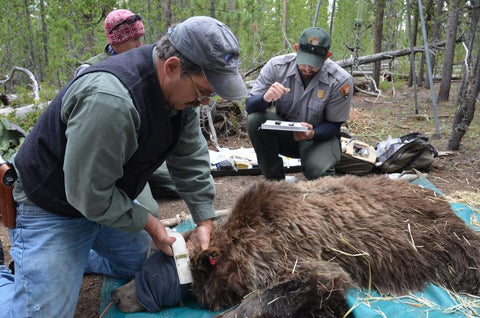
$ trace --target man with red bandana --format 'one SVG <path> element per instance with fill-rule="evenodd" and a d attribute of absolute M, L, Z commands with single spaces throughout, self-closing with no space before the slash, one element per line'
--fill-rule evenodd
<path fill-rule="evenodd" d="M 331 36 L 320 28 L 312 27 L 303 31 L 300 37 L 297 52 L 272 58 L 262 69 L 246 101 L 247 121 L 247 128 L 250 140 L 255 150 L 259 165 L 265 178 L 272 180 L 285 180 L 283 161 L 279 155 L 301 159 L 302 170 L 306 178 L 310 180 L 335 173 L 335 167 L 341 156 L 341 148 L 339 138 L 340 127 L 348 119 L 353 91 L 353 77 L 330 59 Z M 292 132 L 288 131 L 259 129 L 266 120 L 301 122 L 309 130 Z"/>
<path fill-rule="evenodd" d="M 110 12 L 105 19 L 104 24 L 105 33 L 108 40 L 108 42 L 103 52 L 90 58 L 79 66 L 75 72 L 75 77 L 85 70 L 88 66 L 93 65 L 111 56 L 125 52 L 131 49 L 140 47 L 143 45 L 142 38 L 145 32 L 143 23 L 139 14 L 135 14 L 128 10 L 124 9 L 119 9 Z"/>
<path fill-rule="evenodd" d="M 104 24 L 105 33 L 108 43 L 102 53 L 92 57 L 79 66 L 75 72 L 75 77 L 81 73 L 88 67 L 96 64 L 111 56 L 123 53 L 135 48 L 143 46 L 142 38 L 145 33 L 145 31 L 141 16 L 125 9 L 118 9 L 110 12 L 105 19 Z M 156 198 L 179 198 L 178 194 L 168 171 L 166 164 L 162 164 L 155 172 L 149 180 L 149 182 L 144 190 L 137 199 L 143 204 L 149 206 L 154 209 L 158 209 L 157 204 L 152 195 Z M 195 116 L 199 117 L 201 112 L 197 108 Z"/>

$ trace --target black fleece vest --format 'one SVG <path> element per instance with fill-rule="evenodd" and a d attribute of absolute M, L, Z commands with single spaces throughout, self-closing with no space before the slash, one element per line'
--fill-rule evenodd
<path fill-rule="evenodd" d="M 154 171 L 161 165 L 176 146 L 186 118 L 188 111 L 181 111 L 170 117 L 167 107 L 160 90 L 160 86 L 152 59 L 153 44 L 138 49 L 134 49 L 119 55 L 111 57 L 89 68 L 77 78 L 72 81 L 56 96 L 29 134 L 15 157 L 15 166 L 19 170 L 26 193 L 30 200 L 40 207 L 52 213 L 64 216 L 75 217 L 82 217 L 81 213 L 68 203 L 66 198 L 63 168 L 67 138 L 65 137 L 66 125 L 60 118 L 62 98 L 68 88 L 75 80 L 89 73 L 99 71 L 109 72 L 117 77 L 128 89 L 141 120 L 138 136 L 138 149 L 123 167 L 123 176 L 115 182 L 117 187 L 123 190 L 133 200 L 141 191 Z M 87 176 L 93 179 L 97 176 Z"/>

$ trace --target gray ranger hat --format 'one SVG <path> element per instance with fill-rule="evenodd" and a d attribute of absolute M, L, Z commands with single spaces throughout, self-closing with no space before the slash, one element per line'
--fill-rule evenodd
<path fill-rule="evenodd" d="M 168 30 L 168 37 L 173 46 L 179 50 L 186 58 L 197 64 L 202 68 L 206 78 L 216 93 L 224 98 L 232 100 L 238 100 L 247 97 L 247 90 L 244 82 L 238 71 L 239 61 L 239 46 L 237 40 L 229 28 L 224 24 L 216 19 L 205 16 L 198 16 L 189 18 Z"/>

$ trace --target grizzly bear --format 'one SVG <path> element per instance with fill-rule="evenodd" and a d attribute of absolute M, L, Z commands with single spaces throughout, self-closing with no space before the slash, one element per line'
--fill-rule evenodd
<path fill-rule="evenodd" d="M 238 198 L 229 215 L 214 226 L 209 248 L 201 252 L 191 254 L 192 286 L 197 302 L 213 310 L 223 310 L 239 305 L 230 311 L 223 313 L 220 317 L 341 317 L 349 310 L 345 298 L 346 290 L 351 287 L 374 289 L 383 294 L 400 295 L 424 289 L 427 283 L 433 283 L 457 292 L 465 292 L 478 295 L 480 286 L 480 236 L 468 227 L 454 214 L 446 200 L 432 191 L 403 181 L 392 181 L 385 176 L 362 177 L 345 176 L 341 177 L 326 177 L 313 181 L 293 183 L 264 181 L 253 184 Z"/>

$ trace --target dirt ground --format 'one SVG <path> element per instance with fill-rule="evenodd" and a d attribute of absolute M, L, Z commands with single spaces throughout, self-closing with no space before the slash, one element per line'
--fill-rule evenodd
<path fill-rule="evenodd" d="M 354 97 L 351 117 L 347 124 L 348 131 L 360 140 L 368 143 L 374 147 L 377 143 L 384 140 L 390 135 L 396 137 L 415 131 L 420 131 L 430 137 L 430 142 L 442 154 L 435 159 L 428 178 L 434 185 L 446 195 L 452 195 L 459 191 L 466 191 L 479 195 L 480 183 L 480 121 L 478 111 L 474 120 L 470 125 L 471 129 L 463 139 L 461 149 L 452 153 L 445 153 L 455 110 L 453 101 L 437 104 L 440 136 L 438 138 L 430 94 L 430 90 L 422 89 L 418 90 L 418 103 L 419 115 L 414 113 L 414 89 L 404 87 L 396 90 L 388 90 L 379 97 L 356 92 Z M 262 179 L 261 174 L 252 176 L 235 176 L 215 177 L 216 196 L 214 205 L 217 210 L 224 209 L 231 207 L 237 195 L 246 189 L 252 182 Z M 99 317 L 101 275 L 85 275 L 75 317 Z M 161 219 L 171 218 L 183 212 L 188 213 L 186 205 L 180 200 L 159 200 Z M 219 146 L 233 149 L 251 146 L 245 134 L 238 134 L 231 136 L 218 136 Z M 1 226 L 0 237 L 5 247 L 7 263 L 11 260 L 8 251 L 10 246 L 6 229 Z M 298 172 L 295 176 L 302 178 Z M 456 93 L 452 93 L 451 99 Z"/>

